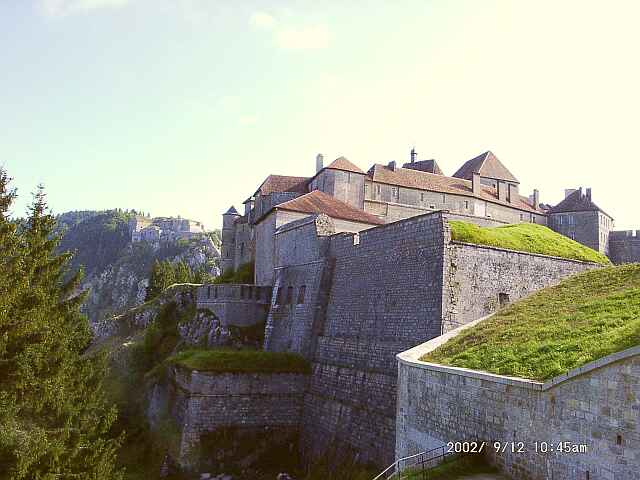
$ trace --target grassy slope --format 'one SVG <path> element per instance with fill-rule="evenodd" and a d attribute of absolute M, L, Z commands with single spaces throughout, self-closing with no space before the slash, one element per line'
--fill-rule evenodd
<path fill-rule="evenodd" d="M 168 359 L 168 363 L 179 365 L 189 369 L 208 372 L 235 373 L 310 373 L 310 365 L 303 357 L 291 353 L 269 352 L 258 350 L 236 350 L 226 349 L 204 350 L 191 349 L 180 352 Z"/>
<path fill-rule="evenodd" d="M 452 240 L 469 243 L 492 246 L 521 251 L 605 264 L 610 263 L 606 256 L 553 231 L 545 226 L 525 223 L 490 228 L 477 226 L 477 225 L 459 221 L 450 221 Z"/>
<path fill-rule="evenodd" d="M 475 327 L 466 331 L 421 359 L 426 361 L 543 381 L 607 355 L 640 344 L 640 264 L 633 264 L 619 267 L 610 267 L 580 274 L 570 278 L 558 285 L 541 290 L 535 294 L 508 307 Z"/>

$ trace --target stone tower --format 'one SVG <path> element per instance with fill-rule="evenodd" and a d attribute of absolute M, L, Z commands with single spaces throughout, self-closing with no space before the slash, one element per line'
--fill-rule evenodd
<path fill-rule="evenodd" d="M 235 260 L 235 221 L 241 216 L 232 205 L 227 212 L 223 214 L 222 245 L 222 274 L 234 268 Z"/>

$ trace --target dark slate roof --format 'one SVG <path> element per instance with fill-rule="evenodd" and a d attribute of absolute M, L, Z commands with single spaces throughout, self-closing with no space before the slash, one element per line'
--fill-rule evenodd
<path fill-rule="evenodd" d="M 432 160 L 424 160 L 406 163 L 403 166 L 403 168 L 417 170 L 440 175 L 444 175 L 443 171 L 440 168 L 435 160 L 431 159 Z"/>
<path fill-rule="evenodd" d="M 307 183 L 310 178 L 307 177 L 283 176 L 281 175 L 269 175 L 255 193 L 257 194 L 267 195 L 273 193 L 292 192 L 299 193 L 307 193 Z"/>
<path fill-rule="evenodd" d="M 382 165 L 376 164 L 369 170 L 368 175 L 371 181 L 410 188 L 475 197 L 491 202 L 504 205 L 534 213 L 544 213 L 541 209 L 534 209 L 528 198 L 520 195 L 517 201 L 513 203 L 499 200 L 496 189 L 482 184 L 479 196 L 474 195 L 472 189 L 472 182 L 465 179 L 440 175 L 416 170 L 401 168 L 394 170 Z"/>
<path fill-rule="evenodd" d="M 581 187 L 568 195 L 565 199 L 555 206 L 550 209 L 548 213 L 552 214 L 555 213 L 575 212 L 590 211 L 598 211 L 603 213 L 608 216 L 610 216 L 605 212 L 592 201 L 590 197 L 584 194 Z"/>
<path fill-rule="evenodd" d="M 347 220 L 362 223 L 376 225 L 384 224 L 383 220 L 376 216 L 354 207 L 318 190 L 316 190 L 307 194 L 278 205 L 273 208 L 277 209 L 312 214 L 318 214 L 323 213 L 332 218 Z"/>
<path fill-rule="evenodd" d="M 357 166 L 347 159 L 342 156 L 332 162 L 331 164 L 323 168 L 328 169 L 342 170 L 344 171 L 364 174 L 366 173 Z"/>
<path fill-rule="evenodd" d="M 466 162 L 460 168 L 452 177 L 472 180 L 473 173 L 478 173 L 483 177 L 519 183 L 515 177 L 492 152 L 488 151 Z"/>
<path fill-rule="evenodd" d="M 238 211 L 236 210 L 234 206 L 231 206 L 226 213 L 223 214 L 226 215 L 239 215 Z"/>

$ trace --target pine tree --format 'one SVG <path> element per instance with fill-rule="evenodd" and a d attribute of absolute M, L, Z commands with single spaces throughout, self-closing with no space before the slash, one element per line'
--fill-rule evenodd
<path fill-rule="evenodd" d="M 25 225 L 6 238 L 0 235 L 0 245 L 4 262 L 9 262 L 14 268 L 7 271 L 17 280 L 8 292 L 1 291 L 0 337 L 2 341 L 0 380 L 0 399 L 2 410 L 0 419 L 0 478 L 23 479 L 43 479 L 72 478 L 102 480 L 123 478 L 115 467 L 115 455 L 121 439 L 112 439 L 109 434 L 117 412 L 106 401 L 102 383 L 106 366 L 105 357 L 85 354 L 91 338 L 87 319 L 78 311 L 85 295 L 78 293 L 81 271 L 64 282 L 70 255 L 54 255 L 59 239 L 54 233 L 55 221 L 47 210 L 43 188 L 38 188 Z M 4 260 L 5 244 L 14 257 Z M 0 182 L 0 199 L 4 192 Z"/>

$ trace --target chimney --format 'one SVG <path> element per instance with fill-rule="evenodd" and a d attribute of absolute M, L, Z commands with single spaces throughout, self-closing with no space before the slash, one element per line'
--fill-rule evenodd
<path fill-rule="evenodd" d="M 323 154 L 319 153 L 316 157 L 316 173 L 323 169 L 323 162 L 324 158 Z"/>
<path fill-rule="evenodd" d="M 481 190 L 481 184 L 480 180 L 481 178 L 479 173 L 475 172 L 473 172 L 472 177 L 472 191 L 474 195 L 479 195 Z"/>
<path fill-rule="evenodd" d="M 508 187 L 508 202 L 513 204 L 514 202 L 515 204 L 518 199 L 519 193 L 519 189 L 517 184 L 515 184 L 509 183 L 507 189 Z"/>
<path fill-rule="evenodd" d="M 501 201 L 506 201 L 507 199 L 507 183 L 503 181 L 498 180 L 497 183 L 497 187 L 498 199 Z"/>
<path fill-rule="evenodd" d="M 417 158 L 417 154 L 415 150 L 415 147 L 414 147 L 411 149 L 410 156 L 411 163 L 413 163 L 415 162 Z"/>
<path fill-rule="evenodd" d="M 539 190 L 535 189 L 533 191 L 533 207 L 534 209 L 538 209 L 540 204 L 539 199 Z"/>
<path fill-rule="evenodd" d="M 565 199 L 576 191 L 576 189 L 571 189 L 565 189 Z"/>
<path fill-rule="evenodd" d="M 586 188 L 586 197 L 589 202 L 591 201 L 591 188 Z"/>
<path fill-rule="evenodd" d="M 397 165 L 395 161 L 392 161 L 388 163 L 388 168 L 393 171 L 396 171 L 397 169 Z"/>

